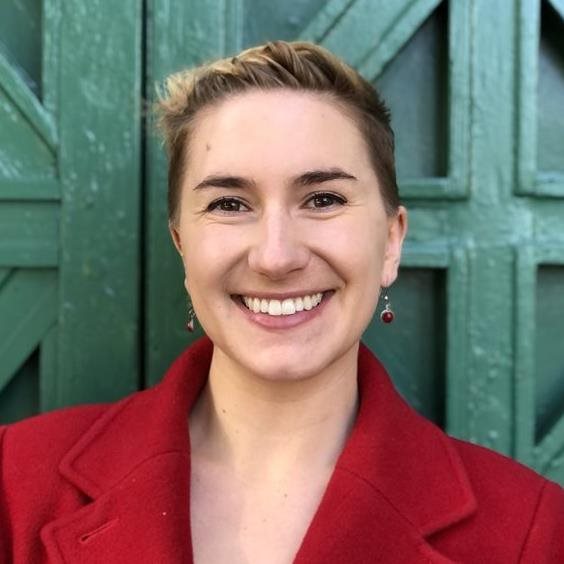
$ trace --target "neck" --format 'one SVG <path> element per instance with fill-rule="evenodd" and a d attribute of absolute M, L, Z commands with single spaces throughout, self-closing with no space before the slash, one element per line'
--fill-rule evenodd
<path fill-rule="evenodd" d="M 354 423 L 358 406 L 357 367 L 358 344 L 320 374 L 298 381 L 274 381 L 249 374 L 239 368 L 219 349 L 214 350 L 208 383 L 190 415 L 190 434 L 193 453 L 211 462 L 229 467 L 231 471 L 248 479 L 255 477 L 277 480 L 297 468 L 307 468 L 313 471 L 332 470 Z"/>

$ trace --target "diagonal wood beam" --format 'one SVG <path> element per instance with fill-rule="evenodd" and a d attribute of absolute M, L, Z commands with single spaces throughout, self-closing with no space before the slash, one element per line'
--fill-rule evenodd
<path fill-rule="evenodd" d="M 370 80 L 376 77 L 388 61 L 392 59 L 401 48 L 439 4 L 442 0 L 405 0 L 390 2 L 382 0 L 331 0 L 324 7 L 301 33 L 299 37 L 320 43 L 340 56 L 357 69 Z"/>
<path fill-rule="evenodd" d="M 380 36 L 380 41 L 367 53 L 358 67 L 359 72 L 369 80 L 374 80 L 382 71 L 385 66 L 400 50 L 403 46 L 416 32 L 437 7 L 441 0 L 416 0 L 409 4 Z"/>
<path fill-rule="evenodd" d="M 57 143 L 57 138 L 55 126 L 53 120 L 30 90 L 28 87 L 3 54 L 0 51 L 0 87 L 6 94 L 32 127 L 36 131 L 53 154 L 55 154 Z"/>
<path fill-rule="evenodd" d="M 36 271 L 29 269 L 15 271 L 4 285 L 0 294 L 0 391 L 5 387 L 18 369 L 38 345 L 45 334 L 56 321 L 58 305 L 57 284 L 56 272 L 52 270 Z"/>
<path fill-rule="evenodd" d="M 356 68 L 373 49 L 376 38 L 381 37 L 409 7 L 415 0 L 398 0 L 391 2 L 384 0 L 356 0 L 352 2 L 330 2 L 328 6 L 320 12 L 307 28 L 303 32 L 303 39 L 311 39 L 321 44 Z"/>
<path fill-rule="evenodd" d="M 316 14 L 314 18 L 302 31 L 299 35 L 301 39 L 311 41 L 317 43 L 321 43 L 332 30 L 338 25 L 341 20 L 358 0 L 329 0 Z"/>

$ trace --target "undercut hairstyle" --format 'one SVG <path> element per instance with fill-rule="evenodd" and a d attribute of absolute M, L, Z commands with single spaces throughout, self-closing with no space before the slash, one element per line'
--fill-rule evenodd
<path fill-rule="evenodd" d="M 356 124 L 367 146 L 371 162 L 377 176 L 386 211 L 389 216 L 395 215 L 400 205 L 394 161 L 394 134 L 390 124 L 390 112 L 376 89 L 355 70 L 326 49 L 308 42 L 292 42 L 276 41 L 245 50 L 236 56 L 218 60 L 202 66 L 173 74 L 167 78 L 157 103 L 158 126 L 163 136 L 168 156 L 168 207 L 169 221 L 174 224 L 178 219 L 182 182 L 188 165 L 190 139 L 196 118 L 200 112 L 232 97 L 251 91 L 286 90 L 317 93 L 340 107 Z"/>

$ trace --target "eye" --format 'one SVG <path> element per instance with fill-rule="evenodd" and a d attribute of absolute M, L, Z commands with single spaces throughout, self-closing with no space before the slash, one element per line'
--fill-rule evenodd
<path fill-rule="evenodd" d="M 317 209 L 328 208 L 336 206 L 341 206 L 346 203 L 346 199 L 341 196 L 331 193 L 325 192 L 313 194 L 306 202 L 306 207 Z"/>
<path fill-rule="evenodd" d="M 249 211 L 249 207 L 240 200 L 236 198 L 228 197 L 222 197 L 212 202 L 207 206 L 206 211 L 211 212 L 216 211 L 227 214 L 238 213 L 244 211 Z"/>

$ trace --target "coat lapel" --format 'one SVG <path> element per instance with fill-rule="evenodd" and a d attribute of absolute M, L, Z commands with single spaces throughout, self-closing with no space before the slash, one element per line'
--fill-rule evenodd
<path fill-rule="evenodd" d="M 59 467 L 60 473 L 84 495 L 85 505 L 75 512 L 50 523 L 41 530 L 41 537 L 51 561 L 59 563 L 80 562 L 84 564 L 115 561 L 116 554 L 123 563 L 192 562 L 189 503 L 189 480 L 190 472 L 187 415 L 206 379 L 212 352 L 211 342 L 204 340 L 192 347 L 174 363 L 162 383 L 149 390 L 135 394 L 110 407 L 79 440 L 63 459 Z"/>
<path fill-rule="evenodd" d="M 74 513 L 52 522 L 43 529 L 41 535 L 50 558 L 48 562 L 91 564 L 105 562 L 116 562 L 116 556 L 120 563 L 191 562 L 191 553 L 188 502 L 188 462 L 186 453 L 169 452 L 157 455 L 143 462 L 109 490 Z"/>
<path fill-rule="evenodd" d="M 442 556 L 431 547 L 417 529 L 381 492 L 375 491 L 371 485 L 358 476 L 337 468 L 319 510 L 310 527 L 295 560 L 295 564 L 313 564 L 345 562 L 349 564 L 382 563 L 392 564 L 408 562 L 412 564 L 426 563 L 445 564 L 451 561 Z"/>
<path fill-rule="evenodd" d="M 426 540 L 430 535 L 457 523 L 473 514 L 476 508 L 476 501 L 461 461 L 449 438 L 441 431 L 410 408 L 395 390 L 382 366 L 365 347 L 361 345 L 358 370 L 359 376 L 360 410 L 351 435 L 338 461 L 324 497 L 305 537 L 296 559 L 301 564 L 323 562 L 345 562 L 349 564 L 369 562 L 450 562 L 434 550 Z"/>

